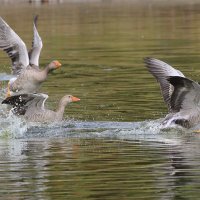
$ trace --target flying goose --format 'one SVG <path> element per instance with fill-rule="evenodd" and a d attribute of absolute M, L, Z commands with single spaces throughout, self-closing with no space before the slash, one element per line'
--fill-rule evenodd
<path fill-rule="evenodd" d="M 162 61 L 154 58 L 145 58 L 144 61 L 150 73 L 156 78 L 160 85 L 162 95 L 164 100 L 168 107 L 169 113 L 164 119 L 162 123 L 165 127 L 167 127 L 172 124 L 177 124 L 182 126 L 186 128 L 190 128 L 200 123 L 200 85 L 196 82 L 185 77 L 182 72 L 173 68 L 173 67 Z"/>
<path fill-rule="evenodd" d="M 4 100 L 3 99 L 2 104 L 7 104 L 12 105 L 13 109 L 12 110 L 15 115 L 23 115 L 26 120 L 32 122 L 50 122 L 61 121 L 63 117 L 64 111 L 65 108 L 68 103 L 80 101 L 80 99 L 71 95 L 66 95 L 62 97 L 58 105 L 58 107 L 56 111 L 51 111 L 53 110 L 46 109 L 44 104 L 48 97 L 48 95 L 40 93 L 36 94 L 24 94 L 8 97 Z"/>
<path fill-rule="evenodd" d="M 7 53 L 10 58 L 12 62 L 12 74 L 16 76 L 9 81 L 8 86 L 7 96 L 10 96 L 25 93 L 29 93 L 36 92 L 41 84 L 43 82 L 46 80 L 49 72 L 58 68 L 62 65 L 56 60 L 47 65 L 43 70 L 39 69 L 39 58 L 42 47 L 42 41 L 37 30 L 36 26 L 37 18 L 39 17 L 35 16 L 33 24 L 33 37 L 32 48 L 28 55 L 28 52 L 25 43 L 21 39 L 10 27 L 0 16 L 0 49 L 3 49 Z"/>

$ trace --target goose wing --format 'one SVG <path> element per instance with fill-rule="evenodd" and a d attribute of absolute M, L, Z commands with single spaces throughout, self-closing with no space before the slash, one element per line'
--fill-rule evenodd
<path fill-rule="evenodd" d="M 156 79 L 159 82 L 161 90 L 162 95 L 164 100 L 167 105 L 169 110 L 171 111 L 171 106 L 170 101 L 173 90 L 173 87 L 167 79 L 170 76 L 176 76 L 185 77 L 182 72 L 173 68 L 173 67 L 162 61 L 154 58 L 148 58 L 148 57 L 144 59 L 145 64 L 149 71 Z"/>
<path fill-rule="evenodd" d="M 39 58 L 41 50 L 43 46 L 42 40 L 37 30 L 37 24 L 38 16 L 37 14 L 34 18 L 33 25 L 33 35 L 32 48 L 29 52 L 30 64 L 35 66 L 39 66 Z"/>
<path fill-rule="evenodd" d="M 32 113 L 36 111 L 37 110 L 41 111 L 45 109 L 44 104 L 46 100 L 48 97 L 48 95 L 40 93 L 36 94 L 23 94 L 9 97 L 2 101 L 2 104 L 8 104 L 12 106 L 14 114 L 21 115 L 25 115 L 25 113 L 30 112 Z"/>
<path fill-rule="evenodd" d="M 174 86 L 174 90 L 171 97 L 170 103 L 171 107 L 174 112 L 178 112 L 182 110 L 183 111 L 187 111 L 187 113 L 193 115 L 191 114 L 196 113 L 197 110 L 200 109 L 200 85 L 192 80 L 188 79 L 184 77 L 175 76 L 173 77 L 168 77 L 168 82 Z"/>
<path fill-rule="evenodd" d="M 11 59 L 12 63 L 12 73 L 15 75 L 19 75 L 23 69 L 24 69 L 29 65 L 29 61 L 28 54 L 25 43 L 21 40 L 21 39 L 10 27 L 0 16 L 0 48 L 4 50 L 8 55 Z"/>

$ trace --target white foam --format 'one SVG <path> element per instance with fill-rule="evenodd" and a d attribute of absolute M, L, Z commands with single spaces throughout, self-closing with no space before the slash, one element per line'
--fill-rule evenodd
<path fill-rule="evenodd" d="M 25 121 L 18 117 L 13 115 L 10 111 L 9 113 L 9 106 L 1 104 L 0 105 L 0 138 L 18 138 L 23 136 L 23 135 L 27 130 L 27 125 L 25 122 Z M 1 88 L 0 93 L 0 98 L 1 102 L 4 98 L 5 94 L 5 88 Z"/>
<path fill-rule="evenodd" d="M 4 115 L 0 117 L 0 137 L 13 138 L 18 138 L 23 137 L 23 135 L 27 130 L 27 124 L 20 118 L 16 116 L 15 116 L 11 113 L 5 114 L 4 112 Z"/>

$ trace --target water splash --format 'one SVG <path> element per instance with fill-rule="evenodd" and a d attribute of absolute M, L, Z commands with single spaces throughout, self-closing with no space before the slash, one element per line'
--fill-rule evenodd
<path fill-rule="evenodd" d="M 10 113 L 7 113 L 4 111 L 3 115 L 0 116 L 0 138 L 15 138 L 22 137 L 23 135 L 27 130 L 27 123 L 26 125 L 25 121 L 9 112 Z"/>
<path fill-rule="evenodd" d="M 101 138 L 116 139 L 130 141 L 144 141 L 161 143 L 170 144 L 181 144 L 181 135 L 188 134 L 188 130 L 176 126 L 168 128 L 163 128 L 161 124 L 162 119 L 156 120 L 151 120 L 139 122 L 91 122 L 70 120 L 64 121 L 57 123 L 53 123 L 49 124 L 45 123 L 28 123 L 21 118 L 13 115 L 9 110 L 7 106 L 0 104 L 0 138 L 50 138 L 61 137 L 96 138 Z M 0 99 L 3 100 L 5 95 L 5 88 L 0 89 Z"/>
<path fill-rule="evenodd" d="M 9 111 L 9 107 L 6 105 L 0 104 L 0 138 L 17 138 L 22 136 L 27 130 L 27 125 L 24 120 L 16 116 L 15 116 L 10 112 Z M 5 87 L 2 87 L 0 90 L 0 103 L 5 97 Z M 3 82 L 1 82 L 1 85 L 7 85 Z"/>
<path fill-rule="evenodd" d="M 189 130 L 179 127 L 174 127 L 168 128 L 163 129 L 161 125 L 161 119 L 157 120 L 151 120 L 139 122 L 87 122 L 71 120 L 63 121 L 62 122 L 49 124 L 45 123 L 26 123 L 22 118 L 17 117 L 10 113 L 6 114 L 7 111 L 4 110 L 0 117 L 0 138 L 4 137 L 13 138 L 24 138 L 28 139 L 33 138 L 56 138 L 60 137 L 79 138 L 103 138 L 119 140 L 134 141 L 153 142 L 162 144 L 173 145 L 177 145 L 181 144 L 183 135 L 189 135 Z M 1 105 L 0 109 L 3 109 L 3 105 Z"/>
<path fill-rule="evenodd" d="M 55 138 L 59 137 L 80 138 L 102 138 L 119 140 L 134 141 L 153 142 L 161 144 L 174 145 L 180 145 L 182 141 L 182 137 L 186 132 L 188 136 L 188 130 L 181 128 L 174 128 L 162 129 L 160 118 L 159 120 L 155 120 L 151 121 L 150 120 L 141 122 L 87 122 L 70 120 L 66 121 L 63 121 L 59 123 L 51 124 L 32 124 L 28 127 L 27 132 L 22 137 L 35 138 Z"/>

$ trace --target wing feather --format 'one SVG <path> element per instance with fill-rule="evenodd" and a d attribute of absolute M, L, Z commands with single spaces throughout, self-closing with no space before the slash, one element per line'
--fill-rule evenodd
<path fill-rule="evenodd" d="M 8 55 L 11 59 L 12 63 L 12 72 L 15 76 L 16 75 L 20 74 L 22 70 L 26 68 L 29 64 L 29 61 L 27 49 L 25 44 L 21 39 L 10 27 L 0 16 L 0 48 L 4 50 Z"/>
<path fill-rule="evenodd" d="M 197 110 L 200 109 L 200 85 L 192 80 L 188 79 L 184 77 L 175 76 L 173 77 L 168 77 L 169 83 L 173 85 L 174 86 L 174 90 L 171 97 L 170 103 L 171 107 L 174 112 L 185 111 L 187 110 L 188 113 L 196 113 Z"/>
<path fill-rule="evenodd" d="M 44 104 L 46 100 L 48 97 L 48 95 L 40 93 L 38 94 L 25 94 L 17 95 L 9 97 L 2 101 L 2 104 L 8 104 L 12 106 L 13 108 L 14 113 L 18 115 L 24 115 L 27 113 L 32 113 L 36 111 L 37 110 L 41 111 L 45 109 Z"/>
<path fill-rule="evenodd" d="M 170 76 L 176 76 L 185 77 L 182 72 L 173 68 L 173 67 L 162 61 L 154 58 L 148 58 L 148 57 L 144 59 L 145 64 L 149 71 L 156 79 L 159 82 L 161 90 L 162 95 L 164 100 L 168 107 L 169 111 L 171 111 L 172 110 L 170 106 L 171 105 L 170 102 L 171 96 L 173 92 L 173 87 L 167 79 Z"/>
<path fill-rule="evenodd" d="M 37 30 L 37 24 L 38 16 L 37 14 L 34 18 L 33 27 L 33 35 L 32 48 L 29 52 L 30 64 L 32 65 L 39 66 L 39 58 L 41 50 L 43 46 L 42 40 Z"/>

